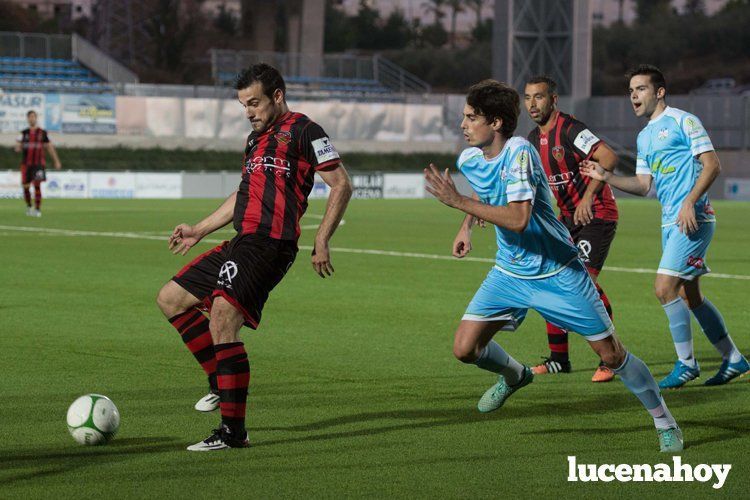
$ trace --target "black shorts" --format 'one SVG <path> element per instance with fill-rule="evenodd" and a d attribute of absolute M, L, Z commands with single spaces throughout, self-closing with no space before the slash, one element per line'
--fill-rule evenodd
<path fill-rule="evenodd" d="M 172 280 L 196 297 L 209 309 L 215 297 L 221 296 L 241 312 L 245 320 L 245 325 L 255 329 L 260 322 L 262 309 L 271 291 L 281 280 L 293 263 L 297 253 L 297 246 L 295 241 L 278 240 L 256 235 L 238 235 L 230 241 L 226 241 L 214 248 L 200 255 L 176 274 Z"/>
<path fill-rule="evenodd" d="M 22 184 L 30 184 L 36 181 L 41 182 L 46 181 L 46 174 L 45 167 L 41 166 L 30 166 L 22 165 L 21 168 Z"/>
<path fill-rule="evenodd" d="M 616 232 L 617 222 L 598 219 L 594 219 L 587 225 L 574 225 L 572 217 L 561 217 L 561 220 L 568 229 L 579 251 L 579 256 L 589 270 L 597 275 L 602 269 Z"/>

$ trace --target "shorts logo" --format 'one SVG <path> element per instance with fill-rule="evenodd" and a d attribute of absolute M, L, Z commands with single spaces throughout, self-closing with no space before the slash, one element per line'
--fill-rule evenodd
<path fill-rule="evenodd" d="M 552 154 L 556 161 L 561 161 L 564 157 L 564 151 L 563 147 L 558 145 L 552 148 Z"/>
<path fill-rule="evenodd" d="M 587 240 L 580 240 L 577 245 L 579 250 L 579 254 L 580 258 L 586 262 L 590 261 L 591 243 Z"/>
<path fill-rule="evenodd" d="M 238 269 L 237 265 L 232 261 L 226 261 L 222 266 L 219 272 L 219 278 L 217 284 L 231 289 L 232 279 L 237 276 Z"/>
<path fill-rule="evenodd" d="M 705 267 L 705 263 L 703 258 L 697 257 L 692 257 L 692 256 L 687 258 L 687 265 L 693 267 L 697 269 L 702 269 Z"/>

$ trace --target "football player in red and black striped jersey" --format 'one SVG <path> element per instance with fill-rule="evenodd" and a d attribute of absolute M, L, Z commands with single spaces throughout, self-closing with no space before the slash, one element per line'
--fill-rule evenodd
<path fill-rule="evenodd" d="M 169 239 L 169 249 L 183 256 L 205 236 L 232 222 L 237 233 L 234 238 L 200 255 L 175 275 L 158 293 L 157 303 L 208 376 L 212 391 L 195 405 L 200 412 L 221 408 L 221 425 L 208 438 L 189 447 L 190 451 L 206 451 L 248 446 L 245 418 L 249 376 L 249 362 L 239 332 L 243 325 L 256 329 L 261 319 L 261 312 L 271 290 L 279 283 L 296 258 L 301 219 L 307 207 L 307 201 L 317 173 L 330 188 L 326 210 L 316 235 L 312 260 L 313 270 L 322 277 L 333 275 L 328 242 L 340 222 L 352 193 L 351 181 L 335 148 L 322 128 L 306 116 L 289 110 L 285 99 L 286 89 L 284 80 L 276 69 L 266 64 L 257 64 L 238 74 L 235 86 L 239 100 L 253 129 L 246 142 L 239 187 L 217 210 L 195 225 L 179 224 Z M 210 321 L 201 313 L 201 306 L 210 310 Z"/>
<path fill-rule="evenodd" d="M 557 109 L 558 96 L 555 82 L 547 76 L 537 76 L 527 81 L 524 94 L 525 106 L 531 118 L 538 126 L 528 134 L 528 139 L 540 153 L 543 166 L 560 212 L 559 216 L 570 232 L 591 277 L 610 316 L 612 312 L 607 296 L 596 282 L 614 238 L 618 219 L 618 211 L 613 192 L 608 185 L 590 179 L 579 172 L 579 163 L 595 158 L 606 170 L 613 170 L 618 162 L 617 154 L 603 141 L 590 131 L 584 123 Z M 547 323 L 547 334 L 551 355 L 533 369 L 536 374 L 570 372 L 571 368 L 568 352 L 568 332 L 551 323 Z M 601 363 L 591 379 L 595 382 L 611 381 L 615 374 Z"/>
<path fill-rule="evenodd" d="M 45 150 L 52 156 L 54 168 L 59 170 L 61 165 L 58 155 L 45 130 L 37 126 L 37 113 L 31 109 L 27 114 L 27 120 L 29 124 L 29 128 L 23 130 L 16 141 L 15 152 L 22 153 L 21 168 L 22 185 L 27 209 L 27 215 L 41 217 L 40 209 L 42 197 L 41 184 L 46 180 L 45 163 Z M 34 185 L 34 207 L 32 207 L 30 186 Z"/>

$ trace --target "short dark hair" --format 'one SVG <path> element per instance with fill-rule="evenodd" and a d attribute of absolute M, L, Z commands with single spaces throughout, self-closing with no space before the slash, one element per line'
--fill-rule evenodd
<path fill-rule="evenodd" d="M 466 100 L 467 104 L 473 108 L 477 114 L 485 117 L 489 124 L 498 118 L 502 119 L 501 132 L 506 139 L 511 137 L 516 128 L 520 111 L 520 97 L 516 90 L 505 84 L 488 78 L 470 87 Z"/>
<path fill-rule="evenodd" d="M 542 83 L 546 84 L 550 95 L 557 95 L 557 84 L 552 78 L 547 75 L 536 75 L 527 81 L 527 85 L 532 84 L 538 84 Z"/>
<path fill-rule="evenodd" d="M 629 82 L 634 76 L 641 75 L 647 75 L 657 91 L 660 88 L 667 90 L 666 82 L 663 74 L 659 68 L 653 65 L 647 64 L 642 64 L 627 72 L 625 75 Z"/>
<path fill-rule="evenodd" d="M 34 110 L 30 110 L 28 111 L 26 116 L 28 117 L 32 114 L 36 114 L 35 115 L 38 113 Z"/>
<path fill-rule="evenodd" d="M 238 73 L 235 79 L 234 86 L 234 90 L 241 90 L 249 87 L 256 82 L 260 82 L 263 89 L 263 93 L 272 99 L 276 90 L 280 88 L 286 97 L 286 86 L 283 78 L 277 69 L 265 63 L 261 63 L 250 66 Z"/>

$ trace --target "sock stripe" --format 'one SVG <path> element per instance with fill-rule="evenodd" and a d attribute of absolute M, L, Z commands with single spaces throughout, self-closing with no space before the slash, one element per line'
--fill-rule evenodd
<path fill-rule="evenodd" d="M 220 404 L 222 419 L 224 419 L 227 417 L 239 420 L 241 419 L 244 426 L 244 420 L 246 413 L 246 402 L 225 402 L 222 397 Z M 231 422 L 236 425 L 239 422 Z"/>
<path fill-rule="evenodd" d="M 226 375 L 220 374 L 217 376 L 217 380 L 218 384 L 222 391 L 236 389 L 246 387 L 248 386 L 250 376 L 249 371 L 245 373 Z"/>
<path fill-rule="evenodd" d="M 232 343 L 230 344 L 223 344 L 215 346 L 217 360 L 221 361 L 226 360 L 231 357 L 243 354 L 246 358 L 246 353 L 243 343 Z M 231 347 L 224 347 L 229 346 Z"/>
<path fill-rule="evenodd" d="M 198 317 L 198 315 L 203 316 L 201 312 L 192 309 L 174 316 L 168 320 L 176 329 L 181 330 L 188 321 L 192 321 Z"/>

